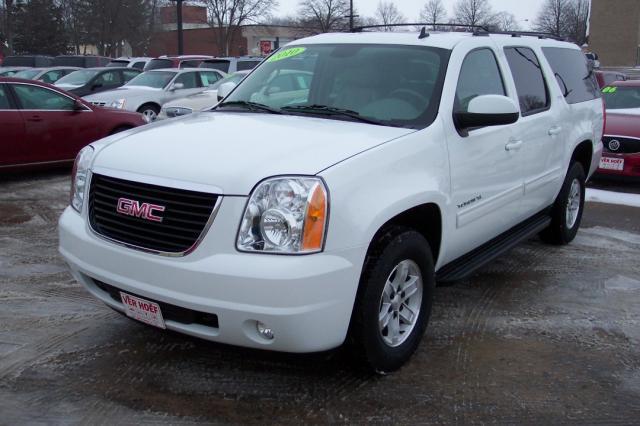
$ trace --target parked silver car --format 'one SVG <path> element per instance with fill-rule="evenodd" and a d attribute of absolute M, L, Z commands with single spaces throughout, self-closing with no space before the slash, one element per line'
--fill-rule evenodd
<path fill-rule="evenodd" d="M 191 68 L 189 69 L 161 69 L 148 71 L 139 75 L 120 88 L 84 97 L 85 99 L 95 105 L 140 112 L 144 115 L 147 122 L 155 121 L 162 105 L 169 101 L 204 91 L 211 85 L 223 78 L 225 74 L 217 70 Z"/>
<path fill-rule="evenodd" d="M 74 67 L 49 67 L 47 68 L 29 68 L 18 72 L 13 75 L 13 77 L 40 81 L 51 84 L 55 83 L 61 78 L 82 68 Z"/>
<path fill-rule="evenodd" d="M 185 115 L 215 106 L 218 102 L 218 88 L 225 83 L 232 83 L 236 85 L 251 71 L 239 71 L 219 80 L 204 91 L 196 94 L 173 100 L 164 104 L 157 118 L 159 120 Z"/>

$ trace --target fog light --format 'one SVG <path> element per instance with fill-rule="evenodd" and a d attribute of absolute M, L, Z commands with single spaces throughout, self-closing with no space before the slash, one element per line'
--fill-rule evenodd
<path fill-rule="evenodd" d="M 259 334 L 266 339 L 271 340 L 275 337 L 274 336 L 272 329 L 267 327 L 263 322 L 257 321 L 256 323 L 256 327 Z"/>

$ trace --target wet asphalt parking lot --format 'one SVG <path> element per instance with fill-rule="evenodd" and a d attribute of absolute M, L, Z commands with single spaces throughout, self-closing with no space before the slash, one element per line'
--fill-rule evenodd
<path fill-rule="evenodd" d="M 410 363 L 394 375 L 378 377 L 359 370 L 342 351 L 303 356 L 264 352 L 220 345 L 154 329 L 128 320 L 92 298 L 71 277 L 57 251 L 57 219 L 68 202 L 69 172 L 52 172 L 0 178 L 0 424 L 129 424 L 165 422 L 175 424 L 210 423 L 330 423 L 461 424 L 484 423 L 541 424 L 640 424 L 640 208 L 588 203 L 580 233 L 569 247 L 550 247 L 533 238 L 463 281 L 437 288 L 433 317 L 422 344 Z M 622 187 L 598 184 L 605 188 L 640 193 L 640 185 Z"/>

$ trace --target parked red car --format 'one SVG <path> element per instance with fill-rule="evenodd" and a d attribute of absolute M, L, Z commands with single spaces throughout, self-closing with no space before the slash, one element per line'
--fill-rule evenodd
<path fill-rule="evenodd" d="M 640 116 L 636 115 L 612 113 L 608 112 L 603 142 L 604 148 L 597 174 L 601 176 L 630 178 L 634 179 L 640 179 Z"/>
<path fill-rule="evenodd" d="M 609 71 L 596 71 L 595 73 L 598 84 L 601 89 L 617 81 L 627 81 L 628 77 L 624 74 L 619 72 Z"/>
<path fill-rule="evenodd" d="M 21 167 L 72 163 L 80 149 L 94 141 L 114 133 L 145 124 L 142 114 L 130 112 L 100 108 L 82 100 L 51 85 L 35 81 L 12 78 L 0 78 L 0 171 Z"/>

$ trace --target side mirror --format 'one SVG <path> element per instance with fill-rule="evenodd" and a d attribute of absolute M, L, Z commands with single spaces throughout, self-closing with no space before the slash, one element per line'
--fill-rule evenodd
<path fill-rule="evenodd" d="M 218 101 L 220 101 L 226 97 L 236 86 L 236 83 L 231 82 L 227 82 L 223 84 L 222 84 L 218 89 L 217 95 Z"/>
<path fill-rule="evenodd" d="M 456 125 L 459 130 L 466 130 L 472 128 L 513 124 L 518 121 L 520 114 L 519 108 L 512 99 L 505 96 L 497 95 L 481 95 L 471 100 L 468 106 L 467 112 L 458 112 L 454 113 L 454 117 Z"/>
<path fill-rule="evenodd" d="M 184 84 L 182 83 L 174 83 L 171 89 L 171 91 L 179 90 L 184 89 Z"/>

